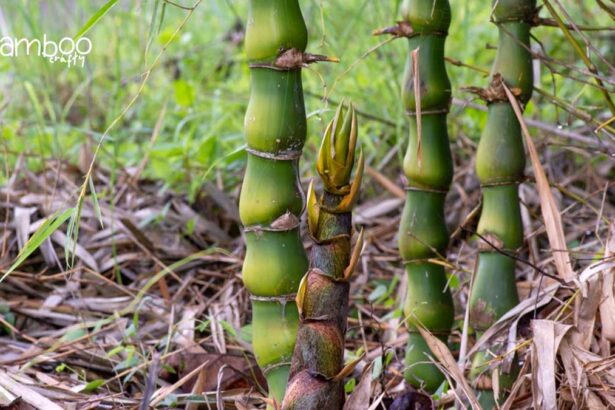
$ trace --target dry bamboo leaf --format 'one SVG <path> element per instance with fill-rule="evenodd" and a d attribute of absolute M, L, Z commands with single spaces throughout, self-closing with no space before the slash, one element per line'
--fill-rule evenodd
<path fill-rule="evenodd" d="M 602 326 L 602 337 L 611 342 L 615 342 L 615 298 L 614 294 L 615 280 L 615 267 L 612 267 L 603 273 L 603 277 L 601 297 L 601 302 L 599 307 L 601 324 Z M 610 223 L 609 236 L 605 248 L 605 260 L 615 260 L 615 221 Z"/>
<path fill-rule="evenodd" d="M 517 394 L 520 390 L 527 382 L 531 380 L 531 376 L 529 370 L 530 360 L 525 360 L 523 365 L 513 385 L 510 389 L 510 393 L 501 407 L 500 410 L 510 410 L 515 402 Z"/>
<path fill-rule="evenodd" d="M 164 399 L 168 395 L 185 384 L 193 378 L 198 375 L 201 370 L 210 363 L 210 360 L 207 360 L 187 374 L 175 383 L 173 385 L 161 387 L 152 395 L 152 399 L 149 403 L 150 407 L 154 407 Z"/>
<path fill-rule="evenodd" d="M 559 346 L 563 338 L 572 327 L 569 325 L 565 325 L 549 320 L 533 320 L 531 325 L 533 332 L 532 373 L 533 375 L 532 381 L 533 387 L 534 401 L 536 408 L 548 410 L 557 410 L 556 384 L 555 379 L 556 357 Z"/>
<path fill-rule="evenodd" d="M 365 171 L 373 180 L 396 197 L 405 200 L 406 196 L 405 190 L 401 188 L 387 177 L 375 169 L 369 166 L 365 166 Z"/>
<path fill-rule="evenodd" d="M 57 230 L 51 234 L 51 239 L 59 245 L 69 247 L 74 250 L 75 255 L 82 261 L 90 268 L 94 271 L 99 271 L 98 265 L 96 261 L 92 255 L 83 247 L 79 244 L 73 244 L 73 239 L 66 236 L 62 231 Z"/>
<path fill-rule="evenodd" d="M 574 357 L 566 337 L 560 344 L 559 352 L 565 372 L 565 379 L 568 384 L 572 398 L 576 408 L 579 408 L 579 395 L 580 385 L 582 382 L 581 377 L 583 373 L 582 371 L 582 367 Z"/>
<path fill-rule="evenodd" d="M 181 220 L 185 223 L 191 220 L 195 222 L 195 231 L 199 232 L 203 232 L 211 236 L 213 239 L 224 242 L 231 239 L 227 233 L 216 223 L 208 219 L 203 215 L 196 212 L 188 205 L 178 200 L 172 200 L 173 207 L 176 209 Z"/>
<path fill-rule="evenodd" d="M 69 278 L 66 282 L 65 286 L 57 287 L 46 297 L 40 309 L 43 310 L 49 310 L 54 308 L 58 306 L 67 298 L 72 299 L 74 296 L 79 294 L 81 276 L 81 272 L 78 271 L 69 276 Z"/>
<path fill-rule="evenodd" d="M 544 290 L 538 299 L 534 297 L 525 299 L 512 309 L 505 314 L 482 335 L 473 346 L 467 354 L 466 357 L 470 357 L 484 346 L 489 344 L 493 337 L 499 334 L 505 328 L 511 327 L 511 321 L 517 322 L 522 317 L 526 314 L 536 309 L 538 309 L 548 304 L 553 298 L 560 287 L 559 283 L 556 283 Z M 513 324 L 512 326 L 517 326 Z"/>
<path fill-rule="evenodd" d="M 154 352 L 151 363 L 150 363 L 146 380 L 146 384 L 145 388 L 143 392 L 143 397 L 139 406 L 139 410 L 147 410 L 149 407 L 149 403 L 156 387 L 157 382 L 161 363 L 160 359 L 160 355 L 158 352 Z"/>
<path fill-rule="evenodd" d="M 28 235 L 31 221 L 30 217 L 36 210 L 36 208 L 27 208 L 16 206 L 14 210 L 14 222 L 18 246 L 19 251 L 21 251 L 28 240 L 29 234 Z"/>
<path fill-rule="evenodd" d="M 208 194 L 210 198 L 220 206 L 233 221 L 239 222 L 240 220 L 239 211 L 238 206 L 235 200 L 230 197 L 227 193 L 222 190 L 218 189 L 212 182 L 206 182 L 203 187 L 204 191 Z"/>
<path fill-rule="evenodd" d="M 11 408 L 10 406 L 14 404 L 18 399 L 18 397 L 13 394 L 0 385 L 0 406 L 2 406 L 2 408 Z"/>
<path fill-rule="evenodd" d="M 375 410 L 380 407 L 380 405 L 386 393 L 387 392 L 383 392 L 377 397 L 371 405 L 368 410 Z"/>
<path fill-rule="evenodd" d="M 53 267 L 51 266 L 57 265 L 61 269 L 63 269 L 56 251 L 49 237 L 40 245 L 39 250 L 43 256 L 44 260 L 48 267 Z"/>
<path fill-rule="evenodd" d="M 210 322 L 210 328 L 211 330 L 213 343 L 219 353 L 223 354 L 227 353 L 225 337 L 223 328 L 221 323 L 219 304 L 213 304 L 209 310 Z"/>
<path fill-rule="evenodd" d="M 44 410 L 63 410 L 60 406 L 43 396 L 34 390 L 19 383 L 12 378 L 5 371 L 0 371 L 0 386 L 11 393 L 37 409 Z"/>
<path fill-rule="evenodd" d="M 222 399 L 222 386 L 221 388 L 224 372 L 224 371 L 227 366 L 226 363 L 219 368 L 217 376 L 216 391 L 215 389 L 216 395 L 216 400 L 217 408 L 219 409 L 223 409 L 225 408 L 224 403 Z"/>
<path fill-rule="evenodd" d="M 586 283 L 587 293 L 581 297 L 576 297 L 575 302 L 576 306 L 575 311 L 575 328 L 571 335 L 574 346 L 579 346 L 586 350 L 590 348 L 591 342 L 594 336 L 594 331 L 596 316 L 600 302 L 601 287 L 599 277 L 595 277 Z"/>
<path fill-rule="evenodd" d="M 173 339 L 174 343 L 192 353 L 196 352 L 200 353 L 204 353 L 204 349 L 199 344 L 195 343 L 195 338 L 196 318 L 199 313 L 199 309 L 195 306 L 190 306 L 183 309 L 181 320 L 176 325 L 176 330 L 174 333 Z M 213 305 L 212 309 L 217 308 L 217 305 Z"/>
<path fill-rule="evenodd" d="M 551 247 L 556 268 L 559 274 L 565 281 L 569 282 L 574 281 L 575 277 L 567 247 L 560 214 L 550 189 L 548 179 L 540 162 L 539 156 L 531 137 L 518 102 L 513 94 L 506 85 L 502 83 L 505 91 L 522 129 L 526 142 L 535 176 L 537 189 L 538 190 L 542 213 L 549 242 Z"/>
<path fill-rule="evenodd" d="M 355 223 L 365 225 L 374 225 L 374 219 L 385 215 L 391 212 L 399 209 L 404 202 L 404 200 L 396 198 L 392 198 L 388 199 L 381 199 L 361 205 L 355 212 L 353 219 Z"/>
<path fill-rule="evenodd" d="M 612 392 L 605 392 L 597 391 L 596 394 L 598 396 L 608 403 L 608 408 L 610 409 L 615 408 L 615 397 L 613 397 Z M 599 404 L 597 402 L 591 405 L 595 406 Z M 603 406 L 603 403 L 600 403 L 601 406 Z M 602 408 L 600 407 L 596 407 L 597 409 Z"/>
<path fill-rule="evenodd" d="M 475 395 L 473 390 L 465 378 L 461 370 L 458 366 L 453 356 L 445 343 L 440 340 L 423 327 L 419 326 L 419 331 L 429 347 L 431 351 L 444 367 L 450 374 L 457 384 L 458 387 L 463 391 L 470 403 L 473 409 L 478 410 L 482 410 Z"/>
<path fill-rule="evenodd" d="M 364 368 L 360 381 L 352 393 L 348 398 L 344 406 L 344 410 L 368 410 L 371 395 L 372 385 L 372 371 L 373 361 L 369 365 Z"/>
<path fill-rule="evenodd" d="M 361 356 L 344 365 L 344 366 L 337 375 L 335 375 L 332 379 L 338 381 L 342 381 L 351 374 L 352 374 L 357 365 L 363 360 L 364 356 L 365 355 L 361 355 Z"/>
<path fill-rule="evenodd" d="M 599 357 L 583 350 L 574 347 L 571 343 L 571 338 L 569 334 L 561 342 L 559 352 L 566 375 L 565 379 L 572 393 L 572 399 L 575 404 L 576 408 L 602 409 L 604 406 L 598 395 L 590 389 L 588 375 L 586 371 L 586 363 L 587 363 Z"/>

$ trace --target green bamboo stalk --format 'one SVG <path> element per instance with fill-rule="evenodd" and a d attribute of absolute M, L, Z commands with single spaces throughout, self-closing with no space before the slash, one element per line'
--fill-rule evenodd
<path fill-rule="evenodd" d="M 515 255 L 523 243 L 523 232 L 518 195 L 518 186 L 524 178 L 525 156 L 520 125 L 503 88 L 503 82 L 512 89 L 521 104 L 526 104 L 531 97 L 533 82 L 532 59 L 530 49 L 530 22 L 536 11 L 536 0 L 493 0 L 492 19 L 499 29 L 499 40 L 496 58 L 492 70 L 490 88 L 478 92 L 488 103 L 488 118 L 477 150 L 476 169 L 483 193 L 483 204 L 477 232 L 480 239 L 478 262 L 469 301 L 470 323 L 479 336 L 519 302 L 515 281 Z M 483 408 L 496 408 L 496 403 L 502 401 L 514 378 L 516 366 L 512 365 L 507 368 L 491 369 L 489 353 L 481 350 L 473 359 L 471 373 L 477 387 L 479 400 Z M 498 372 L 499 391 L 504 393 L 495 398 L 492 388 L 492 371 Z M 501 350 L 506 347 L 502 344 L 489 346 L 491 351 Z"/>
<path fill-rule="evenodd" d="M 318 198 L 311 184 L 308 193 L 308 223 L 309 231 L 315 243 L 311 255 L 311 268 L 302 280 L 297 296 L 297 304 L 300 314 L 300 323 L 290 373 L 290 378 L 282 408 L 286 410 L 305 410 L 342 409 L 345 400 L 343 380 L 347 372 L 343 366 L 345 337 L 349 295 L 349 279 L 354 269 L 362 244 L 362 234 L 355 246 L 355 251 L 351 253 L 352 220 L 351 210 L 359 191 L 363 169 L 363 154 L 359 155 L 354 180 L 351 182 L 351 173 L 355 163 L 355 149 L 357 141 L 357 127 L 356 114 L 351 104 L 346 111 L 341 104 L 334 118 L 326 129 L 320 150 L 317 168 L 324 187 L 324 194 Z"/>
<path fill-rule="evenodd" d="M 446 378 L 430 360 L 432 353 L 416 327 L 423 326 L 446 342 L 454 319 L 454 309 L 452 297 L 447 287 L 447 277 L 443 265 L 434 261 L 444 257 L 448 245 L 449 235 L 444 216 L 444 202 L 453 177 L 453 166 L 449 143 L 447 125 L 447 115 L 451 101 L 451 85 L 445 67 L 444 53 L 445 43 L 451 19 L 451 10 L 448 0 L 405 0 L 402 6 L 402 19 L 396 26 L 376 32 L 387 33 L 407 38 L 411 52 L 407 61 L 402 92 L 402 100 L 410 121 L 409 145 L 404 160 L 403 168 L 408 181 L 406 201 L 399 229 L 399 249 L 408 277 L 408 285 L 404 311 L 409 337 L 405 362 L 406 366 L 405 379 L 409 384 L 434 392 Z"/>
<path fill-rule="evenodd" d="M 299 315 L 294 299 L 301 279 L 308 270 L 308 261 L 299 232 L 299 223 L 304 207 L 304 199 L 298 176 L 298 163 L 306 137 L 306 117 L 300 69 L 304 64 L 325 59 L 305 53 L 308 32 L 297 0 L 250 0 L 245 47 L 251 74 L 251 93 L 245 120 L 245 132 L 248 155 L 247 166 L 240 199 L 240 216 L 245 229 L 246 253 L 242 273 L 244 283 L 252 298 L 253 347 L 257 362 L 265 374 L 269 390 L 269 408 L 277 408 L 283 398 L 297 331 Z"/>

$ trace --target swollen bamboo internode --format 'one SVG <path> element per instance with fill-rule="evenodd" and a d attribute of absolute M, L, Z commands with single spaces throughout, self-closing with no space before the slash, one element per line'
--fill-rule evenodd
<path fill-rule="evenodd" d="M 315 243 L 310 258 L 311 266 L 301 283 L 296 300 L 300 317 L 300 323 L 290 373 L 290 378 L 282 408 L 286 410 L 307 410 L 342 409 L 344 402 L 343 382 L 348 368 L 343 366 L 344 356 L 344 342 L 349 295 L 349 281 L 362 246 L 362 234 L 351 252 L 352 223 L 351 211 L 358 194 L 363 172 L 363 154 L 355 162 L 355 150 L 357 142 L 357 127 L 356 114 L 351 104 L 346 110 L 342 104 L 326 130 L 319 153 L 317 169 L 323 183 L 324 192 L 320 197 L 316 194 L 312 183 L 308 192 L 308 226 L 310 234 Z M 351 177 L 353 168 L 356 168 L 353 181 Z"/>
<path fill-rule="evenodd" d="M 451 86 L 445 67 L 444 54 L 445 42 L 451 19 L 451 10 L 448 0 L 405 0 L 402 6 L 402 19 L 397 26 L 378 31 L 377 34 L 386 33 L 408 38 L 410 52 L 405 71 L 402 100 L 409 118 L 410 132 L 408 148 L 404 160 L 403 169 L 408 181 L 406 201 L 399 229 L 399 250 L 408 278 L 407 296 L 404 305 L 405 320 L 410 333 L 406 356 L 406 366 L 405 377 L 408 382 L 429 391 L 435 391 L 444 380 L 444 376 L 430 360 L 432 353 L 416 328 L 421 325 L 446 342 L 454 319 L 454 310 L 452 297 L 447 287 L 447 277 L 443 264 L 436 261 L 444 259 L 449 240 L 444 214 L 445 198 L 453 177 L 453 166 L 447 130 L 447 115 L 451 100 Z"/>
<path fill-rule="evenodd" d="M 488 89 L 478 92 L 488 103 L 488 117 L 478 148 L 476 164 L 476 171 L 482 187 L 483 199 L 482 211 L 477 231 L 479 239 L 479 257 L 469 301 L 470 323 L 479 336 L 504 314 L 518 303 L 518 298 L 515 281 L 516 254 L 523 243 L 523 231 L 518 194 L 518 186 L 524 178 L 525 156 L 520 125 L 504 90 L 504 84 L 511 89 L 522 105 L 528 102 L 531 96 L 533 83 L 532 59 L 530 49 L 530 23 L 535 13 L 536 0 L 493 0 L 492 19 L 499 29 L 499 40 L 497 54 L 492 70 L 491 83 Z M 489 362 L 491 358 L 487 352 L 481 351 L 473 358 L 471 377 L 476 380 L 479 399 L 483 408 L 494 408 L 497 402 L 503 399 L 512 379 L 515 366 L 505 369 L 493 369 Z M 494 397 L 494 391 L 489 388 L 495 379 L 498 384 L 499 397 Z M 503 350 L 505 346 L 504 342 L 500 346 L 490 345 L 490 351 L 495 352 Z M 497 379 L 492 378 L 492 372 L 497 372 Z"/>
<path fill-rule="evenodd" d="M 304 207 L 303 194 L 298 179 L 298 163 L 306 137 L 306 118 L 302 88 L 301 69 L 307 59 L 304 54 L 307 44 L 307 30 L 297 0 L 250 0 L 246 39 L 246 53 L 251 73 L 251 93 L 245 120 L 245 132 L 248 156 L 247 167 L 240 197 L 240 216 L 245 229 L 246 253 L 242 273 L 244 283 L 252 298 L 252 333 L 254 354 L 267 379 L 270 397 L 270 408 L 277 407 L 283 398 L 296 336 L 299 316 L 294 300 L 301 279 L 308 270 L 308 262 L 299 231 L 299 223 Z"/>

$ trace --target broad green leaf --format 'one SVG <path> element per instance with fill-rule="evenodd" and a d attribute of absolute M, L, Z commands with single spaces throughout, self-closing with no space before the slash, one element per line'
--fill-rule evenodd
<path fill-rule="evenodd" d="M 86 335 L 87 334 L 86 330 L 80 327 L 76 328 L 68 330 L 62 337 L 61 340 L 62 341 L 68 342 L 76 340 Z"/>
<path fill-rule="evenodd" d="M 351 378 L 345 383 L 344 387 L 345 393 L 349 394 L 353 392 L 356 386 L 356 380 L 355 378 Z"/>
<path fill-rule="evenodd" d="M 123 361 L 114 366 L 113 370 L 118 371 L 126 369 L 131 368 L 139 364 L 139 360 L 138 357 L 133 355 L 133 356 L 129 357 Z"/>
<path fill-rule="evenodd" d="M 392 361 L 395 356 L 395 351 L 393 350 L 388 350 L 386 354 L 385 355 L 385 366 L 388 366 Z"/>
<path fill-rule="evenodd" d="M 177 104 L 181 106 L 188 107 L 193 105 L 195 99 L 196 93 L 194 88 L 191 84 L 184 80 L 181 79 L 174 82 L 175 98 Z"/>
<path fill-rule="evenodd" d="M 383 363 L 382 356 L 378 356 L 374 361 L 373 363 L 372 376 L 371 374 L 372 380 L 375 380 L 379 378 L 382 373 L 383 369 Z"/>
<path fill-rule="evenodd" d="M 114 348 L 107 353 L 107 357 L 111 357 L 124 351 L 125 349 L 125 347 L 121 345 Z"/>
<path fill-rule="evenodd" d="M 204 321 L 199 321 L 199 322 L 195 329 L 196 330 L 199 332 L 203 332 L 209 327 L 210 321 L 211 320 L 208 320 Z"/>
<path fill-rule="evenodd" d="M 375 289 L 369 294 L 368 299 L 370 302 L 374 302 L 384 296 L 387 292 L 387 287 L 382 284 L 378 284 Z"/>
<path fill-rule="evenodd" d="M 227 321 L 223 320 L 220 320 L 220 323 L 223 329 L 230 335 L 235 338 L 237 337 L 237 332 L 232 325 L 232 324 Z"/>
<path fill-rule="evenodd" d="M 92 381 L 86 384 L 86 385 L 81 392 L 84 393 L 88 393 L 93 392 L 95 391 L 105 383 L 105 379 L 96 379 Z"/>

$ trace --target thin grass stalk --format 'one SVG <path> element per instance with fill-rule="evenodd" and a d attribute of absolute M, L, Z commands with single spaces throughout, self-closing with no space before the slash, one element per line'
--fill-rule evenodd
<path fill-rule="evenodd" d="M 536 12 L 536 0 L 493 0 L 492 21 L 498 26 L 499 40 L 496 58 L 491 73 L 491 83 L 488 89 L 477 91 L 488 104 L 487 122 L 482 134 L 477 152 L 476 171 L 481 184 L 483 199 L 482 211 L 477 230 L 479 241 L 478 263 L 469 302 L 469 322 L 479 336 L 519 302 L 515 281 L 516 257 L 524 238 L 518 194 L 518 186 L 523 180 L 526 161 L 520 125 L 504 90 L 503 83 L 509 86 L 522 106 L 528 102 L 532 93 L 533 80 L 532 59 L 530 51 L 530 34 L 531 22 Z M 494 358 L 486 350 L 476 353 L 472 363 L 471 377 L 477 387 L 477 394 L 482 407 L 488 409 L 496 407 L 496 403 L 504 400 L 514 378 L 517 367 L 514 360 L 507 360 L 504 366 L 496 368 L 489 363 Z M 505 349 L 506 341 L 502 340 L 488 347 L 491 352 Z"/>
<path fill-rule="evenodd" d="M 324 193 L 318 197 L 312 183 L 308 192 L 308 228 L 314 243 L 310 259 L 311 267 L 301 283 L 296 300 L 300 316 L 300 323 L 290 373 L 290 378 L 282 408 L 286 410 L 303 410 L 342 409 L 344 402 L 344 377 L 352 366 L 343 367 L 345 337 L 349 295 L 349 281 L 362 246 L 361 234 L 353 252 L 351 248 L 352 226 L 351 210 L 359 191 L 363 169 L 363 154 L 355 161 L 355 149 L 357 142 L 357 123 L 355 111 L 351 104 L 346 110 L 341 104 L 334 118 L 326 129 L 319 154 L 317 169 L 323 184 Z M 355 178 L 351 182 L 351 174 L 356 162 Z"/>

